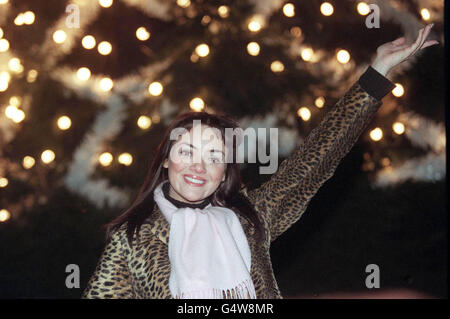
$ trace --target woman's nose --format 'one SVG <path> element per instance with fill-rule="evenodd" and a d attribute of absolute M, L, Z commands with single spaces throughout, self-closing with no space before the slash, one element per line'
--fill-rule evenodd
<path fill-rule="evenodd" d="M 202 173 L 206 172 L 205 165 L 204 166 L 204 162 L 205 161 L 201 160 L 198 162 L 194 162 L 191 167 L 195 172 Z"/>

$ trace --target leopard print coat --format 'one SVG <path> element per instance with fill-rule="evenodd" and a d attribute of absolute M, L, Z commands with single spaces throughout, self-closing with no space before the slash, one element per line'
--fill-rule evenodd
<path fill-rule="evenodd" d="M 297 221 L 302 215 L 311 199 L 319 189 L 334 173 L 341 160 L 350 150 L 367 126 L 382 103 L 381 98 L 395 86 L 391 82 L 370 69 L 357 81 L 325 116 L 319 125 L 307 137 L 302 145 L 290 156 L 281 163 L 277 172 L 259 188 L 249 191 L 243 187 L 242 192 L 254 206 L 265 228 L 266 236 L 264 242 L 256 242 L 255 237 L 255 230 L 247 221 L 238 214 L 249 244 L 252 258 L 251 267 L 251 275 L 258 299 L 283 299 L 274 276 L 269 251 L 271 243 Z M 82 298 L 148 298 L 155 299 L 172 298 L 169 288 L 170 263 L 168 255 L 169 225 L 155 204 L 154 211 L 141 228 L 139 241 L 135 240 L 131 249 L 126 238 L 126 224 L 117 230 L 107 244 L 98 264 L 83 293 Z M 376 83 L 382 83 L 385 89 L 378 90 L 374 87 Z"/>

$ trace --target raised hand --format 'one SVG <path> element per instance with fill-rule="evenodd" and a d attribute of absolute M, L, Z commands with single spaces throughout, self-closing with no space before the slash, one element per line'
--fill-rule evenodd
<path fill-rule="evenodd" d="M 425 48 L 440 43 L 435 40 L 426 40 L 434 24 L 430 24 L 419 30 L 417 40 L 411 44 L 405 44 L 406 40 L 404 36 L 397 39 L 391 42 L 386 43 L 378 47 L 376 57 L 371 65 L 377 71 L 385 76 L 394 67 L 414 55 L 418 51 Z"/>

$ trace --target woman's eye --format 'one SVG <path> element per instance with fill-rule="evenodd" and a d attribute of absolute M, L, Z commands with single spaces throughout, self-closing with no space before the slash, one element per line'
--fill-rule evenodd
<path fill-rule="evenodd" d="M 191 151 L 187 150 L 180 150 L 179 153 L 183 155 L 190 156 L 191 155 Z"/>

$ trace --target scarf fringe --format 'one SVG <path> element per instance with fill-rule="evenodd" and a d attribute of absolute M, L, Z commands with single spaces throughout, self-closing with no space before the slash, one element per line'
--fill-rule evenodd
<path fill-rule="evenodd" d="M 256 293 L 253 286 L 250 281 L 246 279 L 235 287 L 231 289 L 217 289 L 213 288 L 211 289 L 182 292 L 176 295 L 174 299 L 256 299 Z"/>

